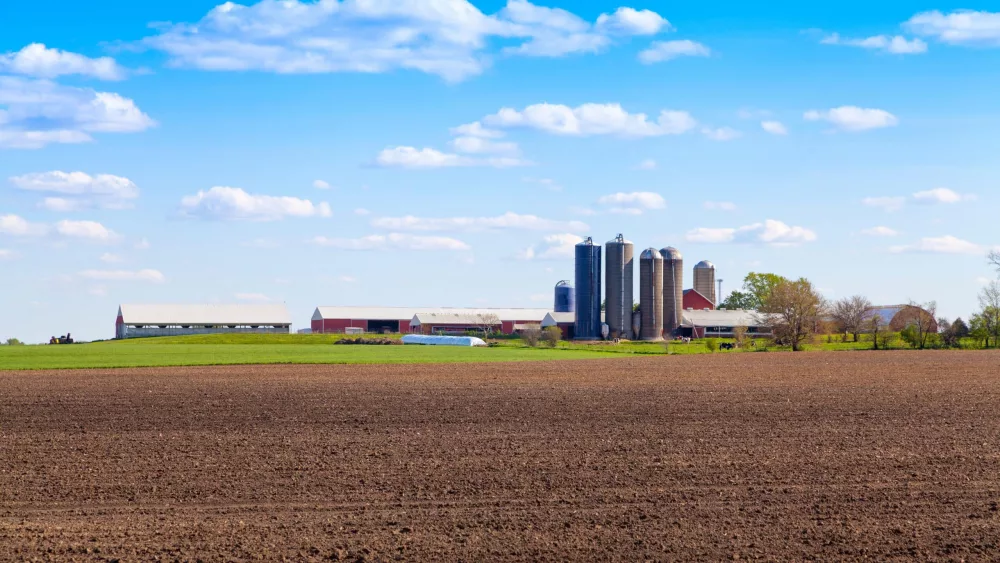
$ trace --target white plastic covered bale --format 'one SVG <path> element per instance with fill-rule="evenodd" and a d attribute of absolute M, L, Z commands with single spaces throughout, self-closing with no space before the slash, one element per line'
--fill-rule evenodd
<path fill-rule="evenodd" d="M 466 336 L 449 336 L 427 335 L 407 335 L 402 337 L 402 341 L 404 345 L 423 345 L 446 346 L 460 346 L 464 347 L 487 346 L 486 342 L 479 338 Z"/>

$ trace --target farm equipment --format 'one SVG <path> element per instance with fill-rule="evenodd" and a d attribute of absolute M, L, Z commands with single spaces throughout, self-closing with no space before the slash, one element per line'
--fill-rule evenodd
<path fill-rule="evenodd" d="M 68 333 L 64 336 L 56 337 L 54 336 L 50 338 L 49 344 L 73 344 L 74 342 L 73 338 L 72 338 L 70 333 Z"/>

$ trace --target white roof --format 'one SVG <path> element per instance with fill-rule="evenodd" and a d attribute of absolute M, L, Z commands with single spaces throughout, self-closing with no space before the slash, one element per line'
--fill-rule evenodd
<path fill-rule="evenodd" d="M 118 310 L 125 324 L 164 325 L 197 325 L 201 324 L 224 325 L 291 325 L 292 321 L 285 304 L 122 304 Z"/>
<path fill-rule="evenodd" d="M 550 309 L 507 308 L 503 309 L 479 308 L 406 307 L 363 307 L 341 306 L 322 306 L 317 308 L 311 320 L 336 319 L 363 320 L 400 320 L 413 319 L 417 314 L 462 315 L 470 315 L 477 316 L 484 313 L 495 314 L 503 321 L 526 321 L 541 322 Z"/>
<path fill-rule="evenodd" d="M 744 326 L 748 327 L 755 326 L 762 326 L 761 320 L 754 311 L 742 310 L 683 310 L 683 326 L 694 327 L 714 327 L 718 326 L 731 327 Z"/>
<path fill-rule="evenodd" d="M 540 324 L 544 327 L 555 326 L 559 324 L 574 324 L 576 319 L 574 312 L 549 312 Z"/>

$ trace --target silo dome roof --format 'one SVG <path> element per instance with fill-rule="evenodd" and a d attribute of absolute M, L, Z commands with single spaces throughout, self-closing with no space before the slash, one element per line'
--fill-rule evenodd
<path fill-rule="evenodd" d="M 660 251 L 662 255 L 665 260 L 682 260 L 683 256 L 679 250 L 673 247 L 666 247 Z"/>
<path fill-rule="evenodd" d="M 648 248 L 641 253 L 640 259 L 661 259 L 662 257 L 659 251 L 654 248 Z"/>
<path fill-rule="evenodd" d="M 698 263 L 695 267 L 697 269 L 715 269 L 715 268 L 714 264 L 709 261 L 705 260 L 707 261 L 702 261 Z"/>

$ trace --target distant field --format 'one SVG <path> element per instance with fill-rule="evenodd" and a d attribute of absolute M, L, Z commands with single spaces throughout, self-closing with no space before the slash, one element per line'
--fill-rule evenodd
<path fill-rule="evenodd" d="M 381 364 L 503 362 L 590 359 L 612 356 L 616 354 L 595 350 L 537 349 L 511 347 L 487 348 L 428 347 L 416 346 L 364 346 L 332 345 L 333 335 L 309 337 L 289 336 L 268 336 L 264 338 L 229 337 L 224 338 L 184 337 L 55 346 L 0 346 L 0 369 L 56 369 L 269 364 Z"/>

